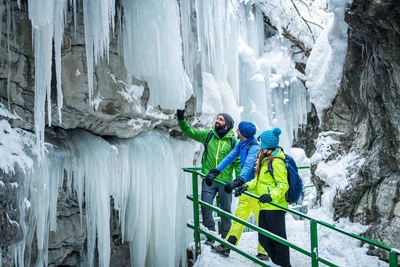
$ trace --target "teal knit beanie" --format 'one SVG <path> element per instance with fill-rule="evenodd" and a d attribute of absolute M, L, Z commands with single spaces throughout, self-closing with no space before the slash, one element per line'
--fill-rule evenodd
<path fill-rule="evenodd" d="M 271 130 L 267 130 L 261 133 L 260 137 L 261 141 L 261 150 L 268 149 L 275 149 L 277 146 L 278 148 L 279 140 L 279 136 L 281 133 L 281 129 L 279 128 L 274 128 Z"/>

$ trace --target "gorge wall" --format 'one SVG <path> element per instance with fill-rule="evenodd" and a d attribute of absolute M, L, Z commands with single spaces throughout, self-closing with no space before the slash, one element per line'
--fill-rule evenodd
<path fill-rule="evenodd" d="M 339 135 L 333 134 L 333 138 L 342 143 L 335 148 L 335 156 L 339 157 L 353 151 L 362 156 L 365 160 L 361 167 L 350 170 L 348 176 L 350 181 L 347 187 L 338 191 L 334 203 L 335 218 L 348 217 L 353 221 L 371 226 L 366 233 L 367 237 L 397 248 L 400 244 L 400 152 L 400 126 L 399 122 L 400 84 L 400 21 L 398 17 L 400 13 L 400 6 L 398 1 L 363 1 L 355 0 L 347 9 L 345 19 L 349 26 L 348 51 L 340 88 L 338 93 L 331 107 L 324 112 L 321 127 L 322 131 L 331 131 L 343 133 Z M 325 183 L 314 177 L 317 184 L 321 191 Z M 371 252 L 387 258 L 382 251 L 378 252 L 371 248 Z"/>
<path fill-rule="evenodd" d="M 335 158 L 354 151 L 365 159 L 362 167 L 349 170 L 350 185 L 346 188 L 338 191 L 334 201 L 335 218 L 348 217 L 353 221 L 371 225 L 365 236 L 394 247 L 400 248 L 400 147 L 400 112 L 398 108 L 400 101 L 400 6 L 397 0 L 382 1 L 354 0 L 346 11 L 346 20 L 349 25 L 348 51 L 340 88 L 331 108 L 325 111 L 320 126 L 314 113 L 310 113 L 307 129 L 299 135 L 298 146 L 302 146 L 310 157 L 315 149 L 312 144 L 319 132 L 326 132 L 342 144 L 333 148 Z M 118 29 L 112 37 L 108 62 L 104 58 L 94 68 L 94 94 L 101 96 L 103 100 L 95 107 L 89 104 L 87 89 L 87 71 L 83 18 L 82 13 L 77 11 L 75 19 L 71 10 L 67 15 L 62 47 L 62 86 L 63 94 L 62 123 L 57 113 L 55 79 L 52 85 L 52 127 L 47 127 L 46 141 L 62 146 L 64 133 L 70 129 L 80 128 L 100 136 L 132 137 L 143 131 L 157 129 L 179 137 L 174 111 L 153 106 L 149 112 L 147 104 L 150 92 L 146 81 L 132 78 L 132 84 L 137 87 L 136 97 L 127 91 L 122 81 L 128 79 L 118 43 Z M 0 1 L 1 34 L 0 39 L 0 102 L 14 114 L 13 118 L 0 116 L 8 121 L 12 127 L 34 132 L 34 59 L 31 23 L 29 19 L 27 1 L 22 1 L 20 8 L 15 1 Z M 65 191 L 61 187 L 58 198 L 58 215 L 59 231 L 50 234 L 49 257 L 49 266 L 64 265 L 77 266 L 83 257 L 87 231 L 79 227 L 81 219 L 78 212 L 76 196 Z M 10 222 L 8 216 L 17 221 L 21 215 L 18 211 L 14 182 L 21 182 L 25 175 L 20 172 L 10 175 L 0 171 L 0 177 L 6 186 L 0 188 L 0 227 L 2 235 L 0 244 L 3 266 L 14 266 L 13 246 L 21 240 L 22 230 Z M 117 214 L 111 218 L 112 229 L 111 260 L 113 266 L 126 266 L 130 257 L 127 243 L 122 244 Z M 317 176 L 312 176 L 320 197 L 326 184 Z M 196 114 L 193 96 L 186 104 L 189 115 Z M 371 249 L 371 253 L 377 254 L 385 259 L 389 257 L 384 253 Z M 38 256 L 33 247 L 30 262 L 35 262 Z M 133 98 L 120 97 L 123 90 Z M 191 81 L 199 86 L 200 81 Z"/>

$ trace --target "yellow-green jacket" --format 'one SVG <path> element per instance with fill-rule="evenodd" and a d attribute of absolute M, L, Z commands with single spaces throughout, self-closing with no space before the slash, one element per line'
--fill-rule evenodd
<path fill-rule="evenodd" d="M 272 201 L 285 207 L 289 207 L 285 197 L 286 193 L 289 188 L 287 177 L 287 172 L 284 161 L 285 157 L 284 153 L 278 148 L 275 153 L 276 153 L 274 160 L 272 161 L 272 165 L 274 173 L 274 177 L 272 177 L 268 170 L 268 164 L 269 158 L 265 158 L 263 162 L 259 176 L 249 182 L 245 183 L 248 187 L 248 191 L 256 195 L 260 196 L 264 194 L 271 194 Z M 260 203 L 260 210 L 279 210 L 279 208 L 267 203 Z"/>
<path fill-rule="evenodd" d="M 210 140 L 208 144 L 207 152 L 204 158 L 202 165 L 202 173 L 207 174 L 211 169 L 216 168 L 221 161 L 232 151 L 231 138 L 234 134 L 233 130 L 229 130 L 227 134 L 221 139 L 219 137 L 213 126 L 212 131 L 214 135 Z M 179 120 L 178 123 L 183 133 L 188 137 L 203 144 L 204 146 L 208 134 L 211 130 L 200 130 L 193 128 L 184 120 Z M 234 168 L 237 176 L 241 173 L 240 160 L 236 159 L 232 164 L 225 168 L 217 178 L 218 179 L 224 182 L 228 182 L 232 181 L 233 173 Z M 238 143 L 238 139 L 235 138 L 235 143 Z"/>

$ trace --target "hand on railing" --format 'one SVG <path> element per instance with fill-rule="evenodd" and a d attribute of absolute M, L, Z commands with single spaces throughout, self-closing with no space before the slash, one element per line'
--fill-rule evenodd
<path fill-rule="evenodd" d="M 213 184 L 213 180 L 220 174 L 220 171 L 217 169 L 211 169 L 209 173 L 205 176 L 205 181 L 208 186 L 211 186 Z"/>
<path fill-rule="evenodd" d="M 249 188 L 248 187 L 247 185 L 243 185 L 243 186 L 238 187 L 235 193 L 235 197 L 238 197 Z"/>
<path fill-rule="evenodd" d="M 259 201 L 262 203 L 268 203 L 272 201 L 271 195 L 269 194 L 264 194 L 259 197 Z"/>
<path fill-rule="evenodd" d="M 243 185 L 245 181 L 244 180 L 241 176 L 237 176 L 236 179 L 235 179 L 231 182 L 226 183 L 224 189 L 226 193 L 231 194 L 234 188 L 239 186 Z"/>

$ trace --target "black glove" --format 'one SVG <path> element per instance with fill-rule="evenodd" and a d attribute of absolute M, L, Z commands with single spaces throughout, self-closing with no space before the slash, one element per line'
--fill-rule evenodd
<path fill-rule="evenodd" d="M 262 203 L 268 203 L 272 201 L 271 195 L 269 194 L 264 194 L 259 197 L 259 201 Z"/>
<path fill-rule="evenodd" d="M 210 186 L 213 184 L 213 181 L 220 173 L 221 172 L 217 169 L 211 169 L 209 173 L 206 175 L 205 180 L 207 185 Z"/>
<path fill-rule="evenodd" d="M 244 180 L 241 176 L 237 176 L 236 179 L 235 179 L 231 182 L 226 183 L 224 189 L 226 193 L 231 194 L 234 188 L 240 186 L 244 184 Z"/>
<path fill-rule="evenodd" d="M 177 119 L 180 120 L 184 120 L 184 114 L 185 110 L 179 110 L 178 108 L 177 113 Z"/>
<path fill-rule="evenodd" d="M 243 186 L 238 187 L 236 192 L 235 193 L 235 197 L 238 197 L 239 196 L 248 189 L 248 186 L 247 185 L 243 185 Z"/>

